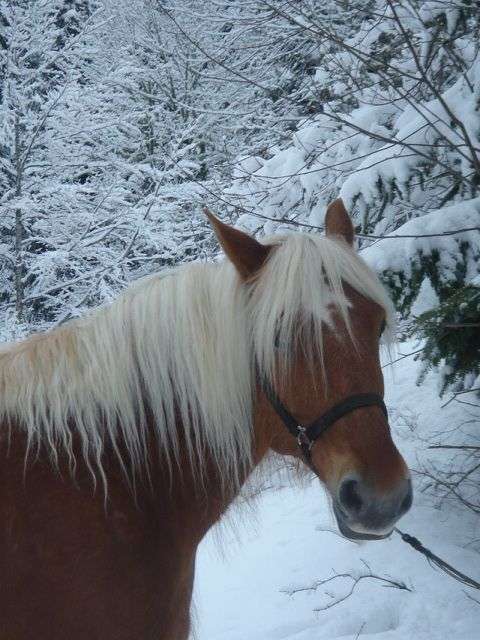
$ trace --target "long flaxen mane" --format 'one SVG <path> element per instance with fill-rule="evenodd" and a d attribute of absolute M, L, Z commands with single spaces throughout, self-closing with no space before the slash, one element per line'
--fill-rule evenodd
<path fill-rule="evenodd" d="M 206 453 L 215 461 L 226 484 L 237 484 L 242 470 L 250 465 L 253 403 L 255 398 L 257 368 L 273 383 L 279 356 L 284 359 L 285 371 L 300 319 L 307 319 L 312 329 L 312 341 L 305 349 L 312 359 L 322 353 L 322 332 L 334 304 L 348 324 L 348 304 L 343 289 L 345 283 L 384 307 L 391 319 L 391 303 L 377 277 L 345 242 L 317 235 L 290 234 L 265 241 L 276 245 L 258 276 L 251 283 L 243 283 L 231 263 L 192 263 L 142 280 L 130 287 L 111 305 L 102 307 L 84 318 L 20 342 L 3 346 L 0 352 L 0 414 L 5 425 L 27 431 L 29 449 L 45 446 L 54 461 L 65 454 L 75 466 L 73 440 L 80 440 L 84 457 L 94 474 L 104 475 L 103 458 L 107 445 L 127 453 L 126 467 L 133 470 L 147 465 L 147 443 L 152 421 L 146 415 L 153 416 L 156 440 L 169 466 L 178 459 L 180 435 L 190 455 L 192 467 L 201 476 Z M 279 341 L 287 347 L 275 350 Z"/>

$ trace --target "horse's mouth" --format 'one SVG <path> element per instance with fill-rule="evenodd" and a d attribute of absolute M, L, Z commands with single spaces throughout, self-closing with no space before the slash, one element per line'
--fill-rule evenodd
<path fill-rule="evenodd" d="M 382 534 L 378 534 L 363 532 L 359 532 L 352 529 L 347 524 L 340 508 L 334 504 L 333 508 L 338 527 L 342 535 L 348 539 L 353 540 L 381 540 L 387 538 L 391 535 L 392 531 Z"/>

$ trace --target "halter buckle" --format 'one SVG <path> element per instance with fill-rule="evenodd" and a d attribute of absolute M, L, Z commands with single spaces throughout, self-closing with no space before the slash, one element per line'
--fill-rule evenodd
<path fill-rule="evenodd" d="M 314 441 L 309 438 L 306 432 L 306 427 L 301 425 L 297 425 L 297 441 L 298 445 L 302 450 L 306 449 L 309 453 L 313 447 Z"/>

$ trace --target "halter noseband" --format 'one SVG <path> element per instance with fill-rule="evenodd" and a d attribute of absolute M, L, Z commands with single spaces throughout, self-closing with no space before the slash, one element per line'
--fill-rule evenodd
<path fill-rule="evenodd" d="M 367 393 L 355 394 L 348 397 L 334 406 L 307 426 L 300 424 L 285 407 L 269 383 L 263 380 L 262 388 L 267 398 L 278 415 L 290 433 L 295 437 L 300 448 L 307 462 L 311 464 L 311 450 L 316 440 L 322 435 L 337 421 L 344 416 L 359 408 L 370 406 L 378 406 L 382 411 L 388 420 L 388 412 L 384 402 L 380 395 L 373 393 Z"/>

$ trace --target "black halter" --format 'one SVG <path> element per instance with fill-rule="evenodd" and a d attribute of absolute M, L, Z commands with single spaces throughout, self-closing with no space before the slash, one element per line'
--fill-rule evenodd
<path fill-rule="evenodd" d="M 380 395 L 373 393 L 364 393 L 352 395 L 337 404 L 307 426 L 300 424 L 285 407 L 269 383 L 264 380 L 262 387 L 265 394 L 272 406 L 283 422 L 290 433 L 295 437 L 300 448 L 309 465 L 311 460 L 311 450 L 316 440 L 322 435 L 338 420 L 349 413 L 359 408 L 370 406 L 378 406 L 382 411 L 388 420 L 388 412 L 384 402 Z"/>

